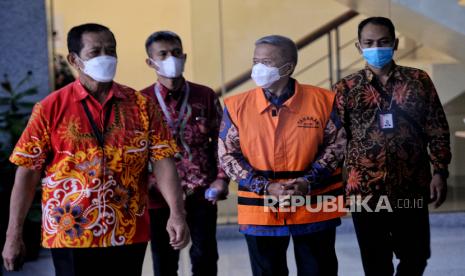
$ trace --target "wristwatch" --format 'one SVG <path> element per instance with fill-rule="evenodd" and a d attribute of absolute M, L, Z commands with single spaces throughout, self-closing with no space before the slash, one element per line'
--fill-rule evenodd
<path fill-rule="evenodd" d="M 306 195 L 309 195 L 312 189 L 312 181 L 311 181 L 307 178 L 306 177 L 302 177 L 302 179 L 304 179 L 306 181 L 307 185 L 307 191 Z"/>
<path fill-rule="evenodd" d="M 448 169 L 436 169 L 435 171 L 434 169 L 433 175 L 438 174 L 445 180 L 449 177 L 449 173 Z"/>

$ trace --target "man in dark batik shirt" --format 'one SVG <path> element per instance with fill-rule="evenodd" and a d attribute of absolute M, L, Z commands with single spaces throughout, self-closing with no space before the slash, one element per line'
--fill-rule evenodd
<path fill-rule="evenodd" d="M 396 275 L 422 275 L 430 255 L 430 240 L 427 202 L 433 202 L 436 209 L 445 201 L 447 188 L 448 166 L 451 159 L 448 122 L 434 86 L 427 73 L 418 69 L 399 66 L 394 63 L 392 56 L 398 45 L 393 24 L 388 18 L 374 17 L 362 21 L 359 26 L 356 46 L 367 62 L 366 68 L 348 76 L 335 84 L 334 89 L 337 93 L 335 103 L 341 121 L 347 132 L 348 140 L 345 160 L 346 176 L 346 191 L 348 195 L 359 195 L 373 207 L 383 199 L 392 207 L 392 212 L 353 212 L 353 218 L 366 275 L 393 275 L 394 269 L 392 262 L 393 252 L 400 261 Z M 431 174 L 430 163 L 433 169 Z"/>

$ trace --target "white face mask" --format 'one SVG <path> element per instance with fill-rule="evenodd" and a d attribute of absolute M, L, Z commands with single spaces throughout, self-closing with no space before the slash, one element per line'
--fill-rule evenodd
<path fill-rule="evenodd" d="M 156 61 L 150 58 L 151 61 L 158 67 L 157 74 L 164 77 L 169 78 L 176 78 L 182 75 L 182 74 L 184 70 L 185 59 L 183 58 L 179 58 L 172 56 L 170 56 L 164 60 L 160 61 Z"/>
<path fill-rule="evenodd" d="M 86 61 L 83 60 L 78 57 L 85 67 L 80 70 L 93 79 L 98 82 L 111 82 L 115 76 L 116 70 L 117 61 L 116 57 L 103 55 L 104 56 L 98 56 L 90 59 Z"/>
<path fill-rule="evenodd" d="M 255 81 L 256 85 L 266 89 L 270 87 L 270 86 L 281 78 L 281 76 L 279 73 L 279 69 L 287 65 L 287 64 L 284 65 L 279 68 L 275 67 L 269 67 L 261 63 L 258 63 L 253 66 L 252 71 L 251 78 Z"/>

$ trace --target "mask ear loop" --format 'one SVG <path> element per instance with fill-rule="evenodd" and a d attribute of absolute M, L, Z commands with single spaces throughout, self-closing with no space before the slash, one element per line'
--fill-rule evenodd
<path fill-rule="evenodd" d="M 280 67 L 278 69 L 278 74 L 280 69 L 288 65 L 292 65 L 290 64 L 292 63 L 288 62 L 286 63 Z M 286 76 L 292 74 L 289 72 L 288 74 L 284 74 L 284 75 L 279 74 L 280 75 L 280 77 Z"/>
<path fill-rule="evenodd" d="M 161 68 L 161 65 L 154 60 L 155 59 L 149 58 L 152 63 L 152 65 L 154 65 L 154 68 L 157 73 L 158 74 Z M 161 60 L 163 61 L 160 61 L 162 64 L 164 60 Z M 157 68 L 155 68 L 156 65 Z"/>
<path fill-rule="evenodd" d="M 156 61 L 150 57 L 149 58 L 149 59 L 153 66 L 161 67 L 156 63 Z"/>
<path fill-rule="evenodd" d="M 85 67 L 84 59 L 83 61 L 75 52 L 74 54 L 77 60 L 79 60 L 81 64 Z M 82 72 L 84 72 L 84 68 L 80 68 L 82 67 L 78 65 L 79 70 Z"/>

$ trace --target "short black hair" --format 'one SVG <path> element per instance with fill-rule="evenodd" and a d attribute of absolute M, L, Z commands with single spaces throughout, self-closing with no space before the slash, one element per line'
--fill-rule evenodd
<path fill-rule="evenodd" d="M 369 17 L 360 22 L 358 26 L 358 38 L 359 42 L 361 38 L 361 34 L 363 29 L 366 25 L 371 23 L 371 24 L 384 26 L 388 28 L 389 33 L 394 40 L 396 38 L 395 33 L 395 28 L 392 22 L 389 18 L 383 17 Z"/>
<path fill-rule="evenodd" d="M 182 42 L 180 36 L 175 33 L 174 32 L 165 30 L 166 31 L 158 31 L 151 34 L 147 39 L 145 43 L 146 52 L 150 57 L 150 54 L 149 49 L 152 44 L 159 41 L 178 42 L 180 42 L 179 43 L 182 49 Z"/>
<path fill-rule="evenodd" d="M 109 32 L 112 36 L 116 43 L 114 35 L 108 27 L 99 24 L 93 23 L 87 23 L 80 25 L 76 26 L 70 29 L 67 36 L 67 45 L 69 53 L 76 53 L 78 56 L 84 45 L 83 46 L 82 40 L 82 36 L 84 33 L 91 32 L 97 33 L 98 32 Z"/>

